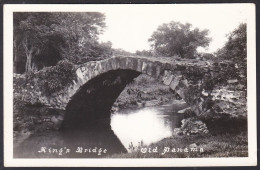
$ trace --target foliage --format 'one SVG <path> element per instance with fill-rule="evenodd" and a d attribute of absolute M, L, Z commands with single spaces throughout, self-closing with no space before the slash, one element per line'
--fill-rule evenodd
<path fill-rule="evenodd" d="M 219 49 L 216 53 L 216 55 L 217 57 L 233 61 L 234 62 L 239 66 L 237 67 L 244 67 L 246 66 L 247 48 L 247 35 L 246 24 L 244 23 L 242 23 L 232 32 L 227 36 L 228 40 L 224 46 L 223 48 Z"/>
<path fill-rule="evenodd" d="M 154 51 L 155 55 L 160 55 L 169 57 L 174 56 L 178 56 L 184 58 L 194 58 L 194 57 L 197 53 L 197 48 L 200 47 L 206 47 L 210 44 L 208 43 L 212 40 L 208 37 L 208 30 L 199 30 L 198 28 L 192 29 L 192 25 L 187 23 L 185 24 L 179 23 L 181 22 L 177 22 L 171 21 L 173 22 L 159 26 L 157 30 L 153 33 L 150 39 L 148 40 L 151 44 L 151 46 Z"/>
<path fill-rule="evenodd" d="M 135 54 L 141 56 L 149 56 L 147 57 L 153 56 L 153 55 L 152 51 L 144 50 L 141 51 L 137 50 Z"/>
<path fill-rule="evenodd" d="M 174 130 L 174 134 L 177 135 L 203 135 L 208 133 L 208 128 L 207 130 L 206 124 L 194 117 L 190 117 L 192 118 L 183 119 L 182 122 L 181 120 L 182 124 L 180 128 L 175 128 Z"/>
<path fill-rule="evenodd" d="M 22 13 L 14 13 L 14 62 L 16 65 L 25 63 L 25 71 L 30 71 L 37 70 L 37 61 L 42 59 L 42 55 L 46 55 L 45 61 L 49 61 L 52 59 L 57 59 L 60 57 L 59 55 L 55 56 L 50 56 L 42 53 L 47 51 L 51 51 L 55 54 L 62 43 L 63 43 L 61 35 L 57 32 L 52 31 L 49 26 L 56 22 L 54 17 L 48 13 Z M 41 64 L 45 65 L 46 64 L 51 64 L 42 62 Z M 24 61 L 21 63 L 17 63 L 17 61 Z"/>
<path fill-rule="evenodd" d="M 248 157 L 248 146 L 247 131 L 248 130 L 244 129 L 237 133 L 231 133 L 229 132 L 220 134 L 212 135 L 211 134 L 205 135 L 178 136 L 166 138 L 158 142 L 147 145 L 143 145 L 133 146 L 135 150 L 133 152 L 108 155 L 107 158 L 196 158 L 229 157 Z M 158 152 L 150 152 L 142 153 L 140 149 L 143 148 L 149 148 L 153 149 L 157 147 Z M 164 151 L 166 147 L 170 148 L 169 152 L 168 152 L 163 155 Z M 177 148 L 181 148 L 183 152 L 176 152 Z M 189 149 L 189 152 L 184 152 L 185 147 Z M 175 147 L 175 153 L 170 151 Z M 191 148 L 195 148 L 195 150 L 191 151 Z M 201 147 L 203 150 L 203 152 L 200 152 Z"/>
<path fill-rule="evenodd" d="M 247 82 L 246 78 L 247 76 L 247 61 L 246 63 L 247 57 L 247 35 L 246 24 L 242 23 L 233 31 L 229 34 L 227 36 L 228 40 L 224 46 L 224 47 L 218 50 L 215 55 L 219 58 L 228 60 L 235 64 L 237 69 L 237 74 L 232 78 L 234 79 L 238 79 L 240 83 L 246 86 Z"/>
<path fill-rule="evenodd" d="M 72 19 L 68 19 L 64 20 L 64 24 L 60 27 L 61 31 L 65 31 L 66 42 L 68 50 L 63 48 L 63 54 L 65 58 L 77 64 L 82 63 L 91 58 L 99 58 L 103 59 L 112 55 L 112 42 L 100 43 L 98 41 L 98 37 L 103 31 L 105 27 L 105 22 L 104 24 L 105 17 L 102 13 L 92 12 L 90 13 L 81 13 L 77 14 L 71 13 Z M 65 15 L 65 13 L 62 14 Z"/>
<path fill-rule="evenodd" d="M 40 71 L 37 75 L 36 73 L 36 77 L 38 80 L 38 84 L 37 86 L 47 95 L 49 95 L 58 91 L 64 88 L 64 86 L 72 82 L 76 75 L 74 68 L 74 64 L 66 60 L 60 60 L 56 66 Z"/>
<path fill-rule="evenodd" d="M 104 42 L 100 43 L 96 42 L 93 42 L 93 44 L 89 44 L 90 46 L 91 47 L 86 47 L 86 49 L 82 48 L 78 50 L 78 51 L 74 49 L 71 54 L 65 52 L 64 55 L 66 55 L 66 59 L 76 64 L 79 64 L 84 63 L 90 61 L 95 61 L 104 59 L 112 56 L 113 53 L 112 48 L 112 43 L 110 42 Z M 72 54 L 75 53 L 77 54 Z M 83 53 L 80 53 L 81 52 Z"/>
<path fill-rule="evenodd" d="M 32 12 L 16 12 L 14 15 L 14 58 L 14 73 L 20 73 L 39 70 L 47 66 L 53 66 L 57 64 L 57 62 L 63 59 L 67 59 L 75 63 L 79 62 L 78 60 L 84 57 L 107 57 L 111 55 L 111 43 L 98 43 L 98 35 L 102 33 L 105 27 L 105 23 L 104 22 L 105 18 L 104 14 L 96 12 L 76 13 L 66 13 Z"/>
<path fill-rule="evenodd" d="M 122 49 L 113 49 L 113 55 L 119 56 L 117 55 L 128 56 L 132 56 L 133 54 L 133 53 L 126 51 Z"/>
<path fill-rule="evenodd" d="M 210 121 L 206 124 L 209 130 L 208 134 L 202 135 L 186 135 L 178 136 L 180 135 L 165 138 L 160 141 L 147 145 L 141 143 L 136 146 L 130 146 L 136 148 L 134 152 L 128 153 L 124 153 L 109 155 L 106 157 L 111 158 L 163 158 L 161 157 L 170 158 L 196 158 L 203 157 L 201 158 L 210 157 L 248 157 L 248 139 L 247 120 L 233 119 L 218 120 L 214 119 L 210 119 Z M 145 154 L 140 151 L 140 147 L 143 148 L 151 148 L 153 149 L 157 147 L 158 152 L 151 152 L 153 153 L 146 152 Z M 182 152 L 170 152 L 174 148 L 182 148 Z M 166 147 L 170 147 L 170 151 L 162 156 L 162 154 L 165 148 Z M 197 148 L 198 151 L 192 152 L 189 148 Z M 188 148 L 190 152 L 183 152 L 183 148 Z M 200 148 L 203 148 L 203 152 L 200 152 Z"/>
<path fill-rule="evenodd" d="M 27 95 L 29 94 L 33 95 L 37 95 L 38 91 L 40 91 L 44 93 L 38 95 L 50 95 L 53 93 L 57 92 L 62 89 L 67 85 L 75 80 L 76 76 L 75 70 L 74 68 L 74 64 L 66 60 L 60 60 L 57 65 L 52 67 L 47 67 L 35 73 L 33 72 L 27 72 L 26 74 L 22 75 L 17 74 L 19 75 L 14 74 L 14 99 L 17 99 L 17 103 L 18 102 L 24 101 Z"/>
<path fill-rule="evenodd" d="M 199 55 L 200 58 L 204 60 L 209 60 L 218 61 L 215 59 L 217 59 L 214 54 L 210 53 L 200 52 Z"/>
<path fill-rule="evenodd" d="M 143 74 L 141 74 L 141 75 L 134 79 L 132 83 L 127 85 L 126 87 L 121 93 L 114 104 L 114 106 L 118 106 L 120 108 L 124 108 L 133 106 L 136 107 L 137 103 L 137 101 L 141 102 L 145 104 L 149 103 L 153 103 L 153 105 L 157 105 L 163 103 L 169 102 L 175 98 L 175 95 L 170 91 L 169 87 L 165 85 L 157 80 L 147 75 Z"/>

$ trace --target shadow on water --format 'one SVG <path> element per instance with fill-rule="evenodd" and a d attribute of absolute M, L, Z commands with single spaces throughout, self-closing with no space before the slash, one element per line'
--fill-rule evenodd
<path fill-rule="evenodd" d="M 127 84 L 128 84 L 141 73 L 130 70 L 113 70 L 98 76 L 92 79 L 80 87 L 76 93 L 72 96 L 70 101 L 67 105 L 64 120 L 62 123 L 60 131 L 46 131 L 35 134 L 25 140 L 20 144 L 15 144 L 14 153 L 14 158 L 91 158 L 102 157 L 113 154 L 127 152 L 129 142 L 134 141 L 148 140 L 145 144 L 158 141 L 163 138 L 171 136 L 174 128 L 180 124 L 181 116 L 174 114 L 178 109 L 182 109 L 177 106 L 187 107 L 179 104 L 172 104 L 145 110 L 143 108 L 135 110 L 123 110 L 122 112 L 129 115 L 126 119 L 119 114 L 113 117 L 114 123 L 111 125 L 111 115 L 110 111 L 113 104 Z M 134 112 L 132 117 L 130 112 Z M 111 126 L 114 127 L 112 131 Z"/>
<path fill-rule="evenodd" d="M 169 104 L 158 106 L 146 107 L 140 108 L 122 109 L 117 112 L 113 113 L 111 117 L 111 123 L 112 129 L 125 147 L 131 152 L 131 146 L 137 147 L 140 144 L 149 145 L 158 142 L 163 139 L 172 136 L 174 129 L 181 126 L 181 121 L 184 117 L 184 115 L 176 112 L 181 109 L 182 109 L 188 106 L 185 104 L 181 104 L 169 103 Z"/>
<path fill-rule="evenodd" d="M 148 145 L 152 143 L 160 141 L 164 138 L 172 136 L 174 128 L 179 127 L 183 118 L 183 114 L 178 114 L 177 111 L 186 107 L 186 104 L 171 104 L 158 106 L 130 109 L 123 109 L 119 112 L 112 114 L 110 118 L 104 118 L 92 120 L 91 124 L 84 126 L 65 128 L 61 130 L 57 131 L 50 130 L 34 134 L 19 144 L 14 143 L 14 158 L 100 158 L 115 154 L 126 153 L 130 143 L 136 145 L 141 141 Z M 108 116 L 111 113 L 107 113 Z"/>
<path fill-rule="evenodd" d="M 74 130 L 52 131 L 48 131 L 36 134 L 33 135 L 24 141 L 18 146 L 14 150 L 14 157 L 17 158 L 95 158 L 102 157 L 113 154 L 118 153 L 123 153 L 127 152 L 123 145 L 114 133 L 111 129 L 100 129 L 80 130 L 72 129 Z"/>
<path fill-rule="evenodd" d="M 101 157 L 109 154 L 126 152 L 126 150 L 112 130 L 110 124 L 110 110 L 114 102 L 128 83 L 140 74 L 139 72 L 128 70 L 114 70 L 100 75 L 84 84 L 71 98 L 70 102 L 66 105 L 66 113 L 61 127 L 61 131 L 57 132 L 47 132 L 31 136 L 15 149 L 14 157 L 18 157 L 92 157 Z M 56 151 L 65 147 L 71 151 L 66 154 L 58 155 Z M 92 151 L 98 150 L 101 148 L 106 149 L 106 153 L 99 155 Z M 83 153 L 76 152 L 78 147 L 83 148 L 84 149 Z M 45 146 L 47 150 L 44 148 L 42 152 L 38 152 L 41 148 Z M 91 152 L 88 151 L 91 147 Z"/>

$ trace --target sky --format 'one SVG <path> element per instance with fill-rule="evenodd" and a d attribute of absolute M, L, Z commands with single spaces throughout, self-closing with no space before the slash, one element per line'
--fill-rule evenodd
<path fill-rule="evenodd" d="M 104 33 L 99 37 L 102 42 L 111 41 L 113 45 L 113 48 L 120 48 L 130 52 L 134 52 L 137 50 L 149 50 L 150 48 L 148 40 L 159 25 L 173 21 L 178 21 L 182 23 L 191 23 L 195 29 L 196 27 L 202 30 L 205 29 L 209 29 L 209 36 L 212 40 L 208 48 L 204 49 L 199 48 L 199 51 L 210 52 L 215 52 L 217 49 L 222 47 L 227 40 L 226 35 L 234 30 L 240 23 L 247 22 L 247 9 L 245 4 L 203 4 L 196 4 L 192 5 L 188 4 L 184 5 L 169 4 L 165 5 L 144 5 L 112 6 L 100 11 L 106 15 L 106 23 L 107 27 Z"/>

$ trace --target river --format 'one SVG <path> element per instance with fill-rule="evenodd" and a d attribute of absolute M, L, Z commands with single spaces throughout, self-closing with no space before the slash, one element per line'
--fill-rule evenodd
<path fill-rule="evenodd" d="M 111 129 L 101 130 L 91 130 L 55 131 L 47 131 L 38 133 L 31 136 L 19 144 L 14 144 L 14 157 L 21 158 L 33 158 L 37 157 L 54 158 L 64 157 L 71 158 L 77 157 L 88 158 L 92 158 L 101 157 L 117 153 L 121 153 L 130 152 L 133 147 L 144 144 L 144 145 L 148 145 L 152 143 L 155 143 L 165 138 L 172 136 L 174 128 L 179 127 L 183 118 L 182 114 L 176 112 L 188 106 L 179 100 L 174 102 L 159 106 L 123 109 L 111 114 Z"/>

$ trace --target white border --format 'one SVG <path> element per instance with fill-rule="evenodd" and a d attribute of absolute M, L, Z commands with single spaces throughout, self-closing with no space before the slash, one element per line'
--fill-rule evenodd
<path fill-rule="evenodd" d="M 4 54 L 4 129 L 4 167 L 22 167 L 26 166 L 35 167 L 80 167 L 84 166 L 91 167 L 160 167 L 177 166 L 175 167 L 185 166 L 247 166 L 253 166 L 257 164 L 257 155 L 256 120 L 256 53 L 255 4 L 251 3 L 246 4 L 184 4 L 187 5 L 240 5 L 247 10 L 247 15 L 247 62 L 248 102 L 248 137 L 249 157 L 245 158 L 164 158 L 142 159 L 126 159 L 128 158 L 120 159 L 71 159 L 14 159 L 13 156 L 13 88 L 13 59 L 13 11 L 26 12 L 33 11 L 37 12 L 44 11 L 54 11 L 58 12 L 67 11 L 98 11 L 102 10 L 107 11 L 116 9 L 124 11 L 127 8 L 140 8 L 144 9 L 148 7 L 150 8 L 163 9 L 171 4 L 163 5 L 107 5 L 84 5 L 80 4 L 66 5 L 37 5 L 19 4 L 12 5 L 8 4 L 4 5 L 4 46 L 3 50 Z M 177 6 L 185 5 L 183 4 L 178 4 Z"/>

